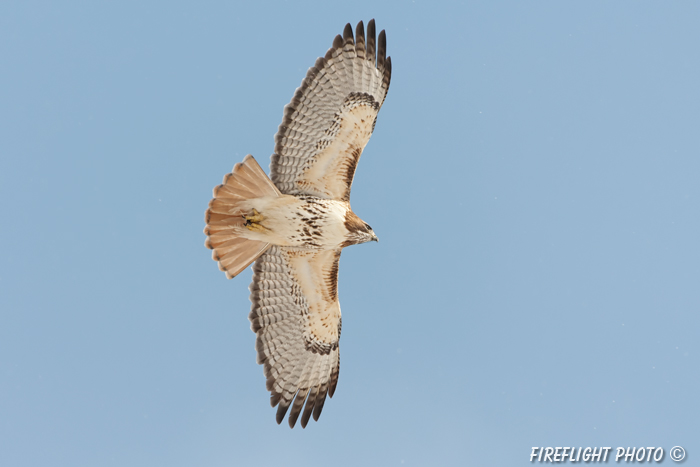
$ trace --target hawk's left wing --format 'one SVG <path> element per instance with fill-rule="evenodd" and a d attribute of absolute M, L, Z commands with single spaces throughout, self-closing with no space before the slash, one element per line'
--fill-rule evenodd
<path fill-rule="evenodd" d="M 309 195 L 322 198 L 348 201 L 356 166 L 361 154 L 373 131 L 377 115 L 388 91 L 391 75 L 391 58 L 386 56 L 386 40 L 384 30 L 375 42 L 375 23 L 370 20 L 365 37 L 363 22 L 358 23 L 354 39 L 351 25 L 347 23 L 342 37 L 337 35 L 330 50 L 310 68 L 292 100 L 285 108 L 283 120 L 275 137 L 275 152 L 271 159 L 271 179 L 282 193 L 294 195 Z"/>
<path fill-rule="evenodd" d="M 251 328 L 257 335 L 256 346 L 258 363 L 263 365 L 267 388 L 271 393 L 271 403 L 273 407 L 278 405 L 277 422 L 281 423 L 290 405 L 289 425 L 293 428 L 306 401 L 300 424 L 305 427 L 311 415 L 318 420 L 327 395 L 332 397 L 336 387 L 339 371 L 339 355 L 338 342 L 341 330 L 341 316 L 337 293 L 337 279 L 340 250 L 308 251 L 272 246 L 255 262 L 253 280 L 250 287 L 252 306 L 250 314 Z"/>

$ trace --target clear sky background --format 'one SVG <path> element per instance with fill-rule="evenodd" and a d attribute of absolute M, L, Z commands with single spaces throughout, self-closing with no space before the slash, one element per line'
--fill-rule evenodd
<path fill-rule="evenodd" d="M 0 466 L 259 466 L 528 465 L 531 446 L 660 446 L 667 450 L 681 444 L 690 466 L 700 458 L 700 287 L 700 5 L 696 2 L 557 2 L 441 2 L 434 1 L 350 2 L 1 2 L 0 10 Z M 276 425 L 248 322 L 250 269 L 228 282 L 204 247 L 204 214 L 213 187 L 249 152 L 267 167 L 283 109 L 306 72 L 348 22 L 373 19 L 386 31 L 393 68 L 392 85 L 356 174 L 352 207 L 377 233 L 381 242 L 350 247 L 342 254 L 339 291 L 343 313 L 340 384 L 319 419 L 304 429 Z"/>

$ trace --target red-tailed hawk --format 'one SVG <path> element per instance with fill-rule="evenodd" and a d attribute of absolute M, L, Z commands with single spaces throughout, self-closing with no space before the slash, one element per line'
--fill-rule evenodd
<path fill-rule="evenodd" d="M 317 60 L 284 110 L 283 120 L 275 137 L 275 151 L 271 158 L 270 179 L 250 154 L 244 158 L 215 190 L 206 215 L 206 246 L 213 250 L 213 258 L 230 279 L 255 261 L 251 295 L 252 308 L 249 317 L 256 336 L 257 362 L 263 365 L 272 406 L 278 406 L 276 421 L 281 423 L 290 406 L 289 425 L 293 428 L 300 414 L 302 427 L 306 426 L 311 415 L 318 420 L 327 395 L 332 397 L 338 381 L 341 320 L 337 283 L 339 257 L 344 246 L 378 240 L 371 227 L 352 212 L 349 202 L 351 186 L 359 158 L 373 131 L 378 113 L 388 91 L 391 74 L 391 60 L 386 55 L 386 38 L 383 30 L 375 41 L 375 23 L 371 19 L 365 35 L 363 23 L 358 23 L 354 38 L 351 25 L 347 23 L 342 36 L 337 35 L 325 56 Z"/>

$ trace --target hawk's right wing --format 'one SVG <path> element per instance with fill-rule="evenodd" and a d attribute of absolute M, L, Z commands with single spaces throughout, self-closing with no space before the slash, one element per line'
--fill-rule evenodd
<path fill-rule="evenodd" d="M 271 393 L 271 403 L 273 407 L 279 405 L 276 420 L 281 423 L 290 405 L 289 425 L 293 428 L 306 402 L 300 424 L 305 427 L 311 415 L 318 420 L 327 395 L 332 397 L 338 380 L 339 368 L 339 352 L 338 345 L 341 329 L 341 316 L 337 293 L 337 281 L 340 250 L 308 251 L 272 246 L 254 264 L 253 282 L 250 287 L 252 307 L 249 317 L 252 329 L 257 335 L 256 346 L 258 363 L 263 365 L 267 388 Z"/>

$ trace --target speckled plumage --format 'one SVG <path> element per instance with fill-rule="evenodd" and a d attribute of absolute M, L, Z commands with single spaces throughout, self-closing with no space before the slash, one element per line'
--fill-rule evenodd
<path fill-rule="evenodd" d="M 343 247 L 377 239 L 372 229 L 351 211 L 349 201 L 351 187 L 357 163 L 374 129 L 377 114 L 383 103 L 390 83 L 392 61 L 387 56 L 384 30 L 375 41 L 375 27 L 372 19 L 365 33 L 362 21 L 357 25 L 355 37 L 350 24 L 346 25 L 343 36 L 337 36 L 328 52 L 312 66 L 284 111 L 283 120 L 275 137 L 275 152 L 271 158 L 269 180 L 252 156 L 247 156 L 215 191 L 206 216 L 207 247 L 213 250 L 212 256 L 230 279 L 254 261 L 250 318 L 252 330 L 256 333 L 257 361 L 263 366 L 272 406 L 277 406 L 277 422 L 281 423 L 289 409 L 289 424 L 292 428 L 300 416 L 303 428 L 312 416 L 318 420 L 327 395 L 333 396 L 339 376 L 339 342 L 342 322 L 337 289 L 339 259 Z"/>

